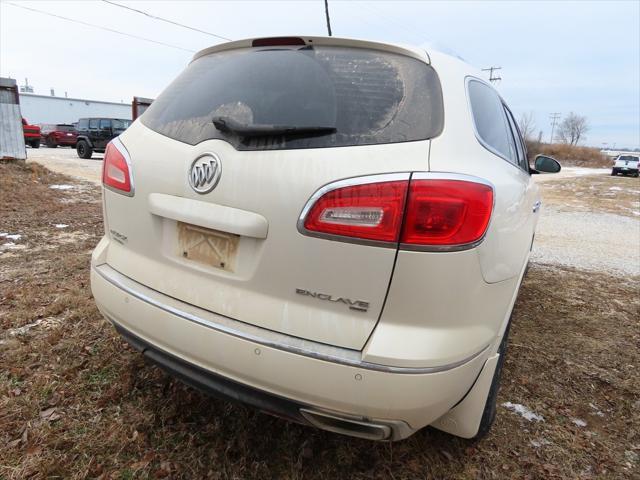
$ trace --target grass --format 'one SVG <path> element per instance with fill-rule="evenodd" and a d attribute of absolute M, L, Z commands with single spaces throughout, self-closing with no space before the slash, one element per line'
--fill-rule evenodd
<path fill-rule="evenodd" d="M 586 211 L 612 213 L 636 218 L 640 218 L 640 179 L 631 177 L 597 175 L 556 179 L 550 177 L 548 181 L 539 182 L 538 185 L 542 192 L 543 202 L 552 204 L 562 211 Z"/>
<path fill-rule="evenodd" d="M 148 478 L 373 479 L 379 478 L 410 479 L 578 478 L 637 479 L 640 444 L 640 387 L 637 372 L 640 357 L 639 280 L 537 264 L 532 264 L 516 305 L 499 402 L 521 403 L 545 418 L 545 422 L 530 422 L 501 406 L 491 435 L 475 444 L 428 429 L 402 442 L 390 444 L 353 439 L 293 424 L 239 405 L 211 399 L 185 386 L 146 363 L 122 341 L 95 308 L 89 288 L 88 269 L 90 251 L 102 234 L 98 189 L 84 185 L 80 191 L 59 191 L 48 188 L 50 184 L 75 183 L 40 167 L 0 164 L 0 232 L 19 233 L 25 249 L 0 252 L 0 479 L 57 478 L 144 479 Z M 43 322 L 16 336 L 12 330 L 39 321 Z M 69 223 L 68 230 L 56 230 L 54 223 Z M 576 426 L 575 419 L 586 421 L 586 427 Z M 74 233 L 75 242 L 65 240 Z"/>
<path fill-rule="evenodd" d="M 600 153 L 599 149 L 590 147 L 574 146 L 566 144 L 549 144 L 534 142 L 527 142 L 527 147 L 531 163 L 537 154 L 541 154 L 550 156 L 556 159 L 564 166 L 574 166 L 594 168 L 603 168 L 610 167 L 614 164 L 612 159 Z"/>

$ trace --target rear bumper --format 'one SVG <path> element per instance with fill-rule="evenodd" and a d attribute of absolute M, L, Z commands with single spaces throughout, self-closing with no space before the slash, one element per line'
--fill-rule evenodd
<path fill-rule="evenodd" d="M 489 347 L 465 362 L 439 370 L 379 368 L 363 362 L 358 366 L 293 352 L 270 341 L 242 338 L 206 324 L 188 320 L 198 314 L 213 322 L 217 316 L 148 289 L 130 279 L 126 280 L 105 264 L 91 266 L 92 291 L 99 309 L 129 341 L 148 357 L 188 383 L 213 394 L 245 402 L 258 408 L 292 420 L 351 435 L 393 440 L 405 438 L 444 415 L 465 396 L 474 383 L 491 352 Z M 221 326 L 225 326 L 225 318 L 218 317 Z M 159 308 L 161 301 L 169 308 Z M 180 308 L 189 315 L 180 315 Z"/>

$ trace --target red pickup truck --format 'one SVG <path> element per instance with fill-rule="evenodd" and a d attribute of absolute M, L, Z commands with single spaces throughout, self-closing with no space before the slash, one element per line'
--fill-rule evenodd
<path fill-rule="evenodd" d="M 39 148 L 41 139 L 41 130 L 39 126 L 35 125 L 30 125 L 25 118 L 22 118 L 23 131 L 25 144 L 29 145 L 33 148 Z"/>

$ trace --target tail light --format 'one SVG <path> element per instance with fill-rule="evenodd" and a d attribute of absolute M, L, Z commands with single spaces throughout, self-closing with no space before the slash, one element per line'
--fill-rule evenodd
<path fill-rule="evenodd" d="M 133 184 L 131 176 L 131 172 L 129 156 L 123 144 L 116 138 L 109 143 L 106 148 L 103 163 L 102 177 L 103 185 L 112 190 L 129 196 L 133 196 Z"/>
<path fill-rule="evenodd" d="M 390 179 L 386 181 L 376 181 L 380 176 L 358 178 L 356 185 L 346 185 L 340 181 L 333 189 L 330 185 L 313 197 L 303 211 L 298 228 L 303 234 L 359 243 L 381 242 L 393 247 L 399 243 L 408 248 L 441 249 L 470 246 L 482 239 L 488 226 L 493 206 L 493 188 L 480 180 L 466 177 L 433 178 L 420 174 L 410 180 L 407 173 L 404 179 Z"/>

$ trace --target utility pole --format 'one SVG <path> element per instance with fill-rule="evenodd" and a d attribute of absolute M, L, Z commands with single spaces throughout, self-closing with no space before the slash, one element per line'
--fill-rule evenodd
<path fill-rule="evenodd" d="M 325 6 L 326 22 L 327 24 L 328 36 L 332 36 L 332 32 L 330 22 L 329 11 L 328 0 L 324 0 Z"/>
<path fill-rule="evenodd" d="M 484 71 L 488 71 L 489 73 L 489 81 L 493 83 L 495 82 L 499 82 L 502 78 L 498 76 L 494 76 L 494 71 L 501 70 L 502 67 L 491 66 L 491 67 L 483 69 L 481 70 Z"/>
<path fill-rule="evenodd" d="M 555 126 L 561 115 L 561 113 L 559 112 L 554 112 L 550 114 L 550 118 L 552 123 L 551 125 L 551 129 L 550 144 L 553 143 L 553 136 L 555 128 Z"/>

